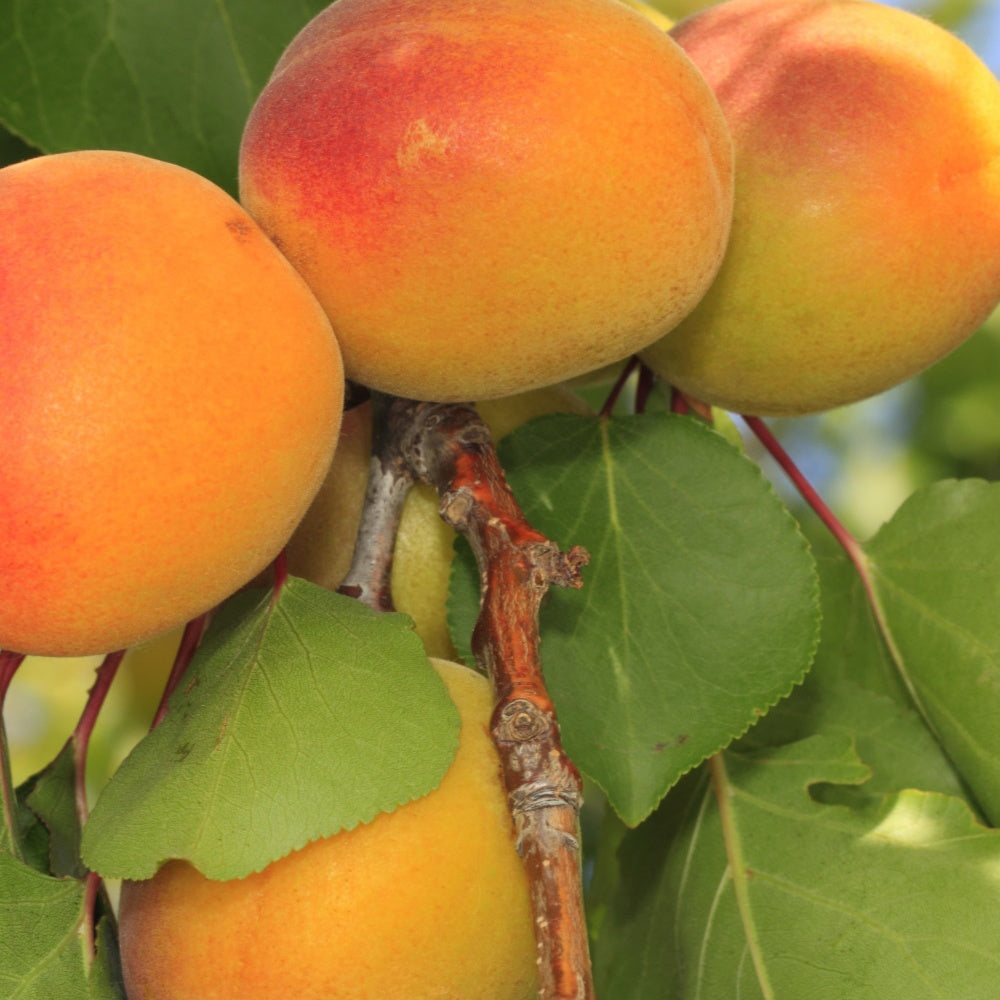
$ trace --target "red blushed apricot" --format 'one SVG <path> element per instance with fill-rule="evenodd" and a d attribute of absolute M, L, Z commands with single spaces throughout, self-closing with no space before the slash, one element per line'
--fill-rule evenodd
<path fill-rule="evenodd" d="M 946 354 L 976 330 L 1000 299 L 1000 84 L 969 48 L 946 31 L 912 14 L 861 0 L 729 0 L 676 25 L 672 33 L 714 88 L 730 126 L 736 154 L 736 194 L 732 232 L 725 262 L 707 296 L 671 334 L 642 353 L 660 375 L 694 397 L 735 411 L 768 415 L 797 414 L 827 409 L 878 393 L 912 376 Z"/>
<path fill-rule="evenodd" d="M 382 390 L 416 398 L 446 400 L 494 398 L 561 381 L 628 356 L 669 329 L 694 306 L 719 267 L 728 234 L 732 195 L 730 140 L 713 95 L 683 53 L 664 33 L 618 0 L 499 0 L 487 9 L 456 0 L 340 0 L 317 16 L 288 47 L 249 117 L 241 147 L 240 198 L 311 285 L 337 331 L 350 378 Z"/>
<path fill-rule="evenodd" d="M 279 551 L 316 493 L 333 454 L 342 409 L 343 373 L 338 346 L 323 311 L 295 271 L 239 205 L 210 182 L 183 168 L 127 153 L 88 151 L 35 158 L 0 170 L 0 398 L 0 648 L 47 655 L 84 655 L 121 648 L 176 626 L 215 605 L 265 566 Z"/>

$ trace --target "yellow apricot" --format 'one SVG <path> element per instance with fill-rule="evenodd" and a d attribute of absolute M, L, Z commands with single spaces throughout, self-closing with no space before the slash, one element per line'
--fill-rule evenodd
<path fill-rule="evenodd" d="M 433 661 L 463 717 L 458 753 L 439 787 L 427 796 L 380 815 L 370 823 L 312 843 L 242 880 L 210 881 L 185 862 L 171 861 L 149 881 L 123 883 L 120 910 L 120 939 L 125 984 L 130 1000 L 530 1000 L 536 995 L 535 947 L 526 876 L 514 846 L 512 825 L 488 728 L 493 703 L 487 681 L 479 674 L 447 661 Z"/>
<path fill-rule="evenodd" d="M 0 497 L 0 648 L 46 655 L 87 655 L 122 648 L 175 627 L 215 605 L 264 567 L 280 550 L 317 491 L 332 457 L 343 404 L 343 372 L 338 346 L 325 315 L 299 276 L 241 207 L 212 183 L 181 167 L 124 152 L 82 151 L 32 159 L 0 170 L 0 398 L 0 453 L 4 465 Z"/>
<path fill-rule="evenodd" d="M 976 330 L 1000 299 L 1000 83 L 963 42 L 921 17 L 876 3 L 841 0 L 729 0 L 679 23 L 672 32 L 716 91 L 732 132 L 736 159 L 736 196 L 730 245 L 717 279 L 694 311 L 667 336 L 641 353 L 659 375 L 695 398 L 746 414 L 791 415 L 828 409 L 881 392 L 931 365 Z"/>
<path fill-rule="evenodd" d="M 448 401 L 494 398 L 561 381 L 629 356 L 667 331 L 695 305 L 719 267 L 728 232 L 732 204 L 731 145 L 716 100 L 683 53 L 664 32 L 617 0 L 495 0 L 487 10 L 460 0 L 339 0 L 312 20 L 289 45 L 253 109 L 244 132 L 240 162 L 240 198 L 311 285 L 338 333 L 349 377 L 380 390 L 413 398 Z"/>

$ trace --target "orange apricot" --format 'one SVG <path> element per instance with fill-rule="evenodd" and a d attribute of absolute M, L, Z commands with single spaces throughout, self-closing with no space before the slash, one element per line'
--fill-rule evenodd
<path fill-rule="evenodd" d="M 671 32 L 715 89 L 732 132 L 736 161 L 736 193 L 732 231 L 726 258 L 711 288 L 693 312 L 667 336 L 643 352 L 644 359 L 661 376 L 690 395 L 731 410 L 762 415 L 791 415 L 828 409 L 882 392 L 931 365 L 975 331 L 1000 299 L 1000 83 L 964 42 L 914 14 L 863 0 L 729 0 L 679 23 Z"/>
<path fill-rule="evenodd" d="M 303 281 L 238 203 L 214 184 L 184 168 L 125 152 L 82 151 L 32 159 L 0 170 L 0 456 L 0 648 L 44 655 L 87 655 L 122 648 L 174 627 L 214 606 L 265 566 L 278 553 L 319 488 L 335 447 L 343 400 L 343 364 L 328 320 Z"/>
<path fill-rule="evenodd" d="M 695 305 L 714 275 L 724 252 L 732 204 L 731 145 L 714 96 L 678 46 L 647 19 L 616 0 L 497 0 L 486 9 L 460 0 L 340 0 L 316 16 L 289 45 L 250 114 L 241 144 L 240 198 L 306 279 L 327 311 L 342 345 L 348 377 L 377 389 L 412 398 L 448 401 L 494 398 L 552 384 L 629 356 L 667 331 Z"/>
<path fill-rule="evenodd" d="M 459 751 L 439 787 L 426 796 L 375 817 L 374 821 L 314 842 L 243 879 L 212 882 L 185 861 L 170 861 L 149 881 L 122 884 L 120 938 L 124 981 L 130 1000 L 530 1000 L 537 995 L 534 937 L 526 874 L 515 849 L 513 828 L 499 771 L 499 761 L 488 731 L 493 699 L 484 676 L 447 661 L 433 661 L 462 717 Z"/>

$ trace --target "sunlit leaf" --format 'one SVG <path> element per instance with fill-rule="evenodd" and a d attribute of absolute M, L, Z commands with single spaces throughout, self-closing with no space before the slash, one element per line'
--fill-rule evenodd
<path fill-rule="evenodd" d="M 640 822 L 684 772 L 743 732 L 801 678 L 810 665 L 818 633 L 817 583 L 813 560 L 797 526 L 756 467 L 720 435 L 695 420 L 663 413 L 630 418 L 545 417 L 512 434 L 500 446 L 500 458 L 530 523 L 564 547 L 582 543 L 592 556 L 580 591 L 551 591 L 541 614 L 543 668 L 562 722 L 565 745 L 578 766 L 601 786 L 626 823 Z"/>
<path fill-rule="evenodd" d="M 247 590 L 223 607 L 183 682 L 173 697 L 165 721 L 137 746 L 102 793 L 84 830 L 83 857 L 88 866 L 108 877 L 147 878 L 168 858 L 186 858 L 211 878 L 242 877 L 310 841 L 352 827 L 431 791 L 439 783 L 457 748 L 459 716 L 405 616 L 377 614 L 356 601 L 293 578 L 272 603 L 270 592 Z"/>

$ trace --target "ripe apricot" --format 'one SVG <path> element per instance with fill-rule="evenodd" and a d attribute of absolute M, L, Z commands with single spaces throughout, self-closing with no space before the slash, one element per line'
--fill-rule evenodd
<path fill-rule="evenodd" d="M 726 259 L 712 287 L 687 319 L 642 355 L 654 370 L 690 395 L 731 410 L 764 415 L 798 414 L 831 408 L 881 392 L 932 364 L 975 331 L 1000 299 L 1000 84 L 974 53 L 950 33 L 911 13 L 859 0 L 729 0 L 679 23 L 671 32 L 714 87 L 732 132 L 736 157 L 736 194 L 732 232 Z"/>
<path fill-rule="evenodd" d="M 242 208 L 228 194 L 187 169 L 125 152 L 84 151 L 36 158 L 0 170 L 0 456 L 0 648 L 49 655 L 87 655 L 121 648 L 174 627 L 215 605 L 274 559 L 318 489 L 332 456 L 342 409 L 343 375 L 338 346 L 325 315 L 301 279 Z"/>
<path fill-rule="evenodd" d="M 535 949 L 526 875 L 515 850 L 511 820 L 498 771 L 498 759 L 487 730 L 493 702 L 483 676 L 454 663 L 433 660 L 463 718 L 458 753 L 440 785 L 430 794 L 353 829 L 310 844 L 246 878 L 224 882 L 208 880 L 186 862 L 171 861 L 147 882 L 125 882 L 121 892 L 120 939 L 125 986 L 130 1000 L 494 1000 L 528 1000 L 536 996 Z"/>
<path fill-rule="evenodd" d="M 676 324 L 696 303 L 718 269 L 728 234 L 732 200 L 731 147 L 715 98 L 679 48 L 653 24 L 618 0 L 497 0 L 486 9 L 460 0 L 339 0 L 312 20 L 286 49 L 250 115 L 241 146 L 240 199 L 304 276 L 327 311 L 342 345 L 348 377 L 397 396 L 444 401 L 496 398 L 564 380 L 630 355 Z"/>

